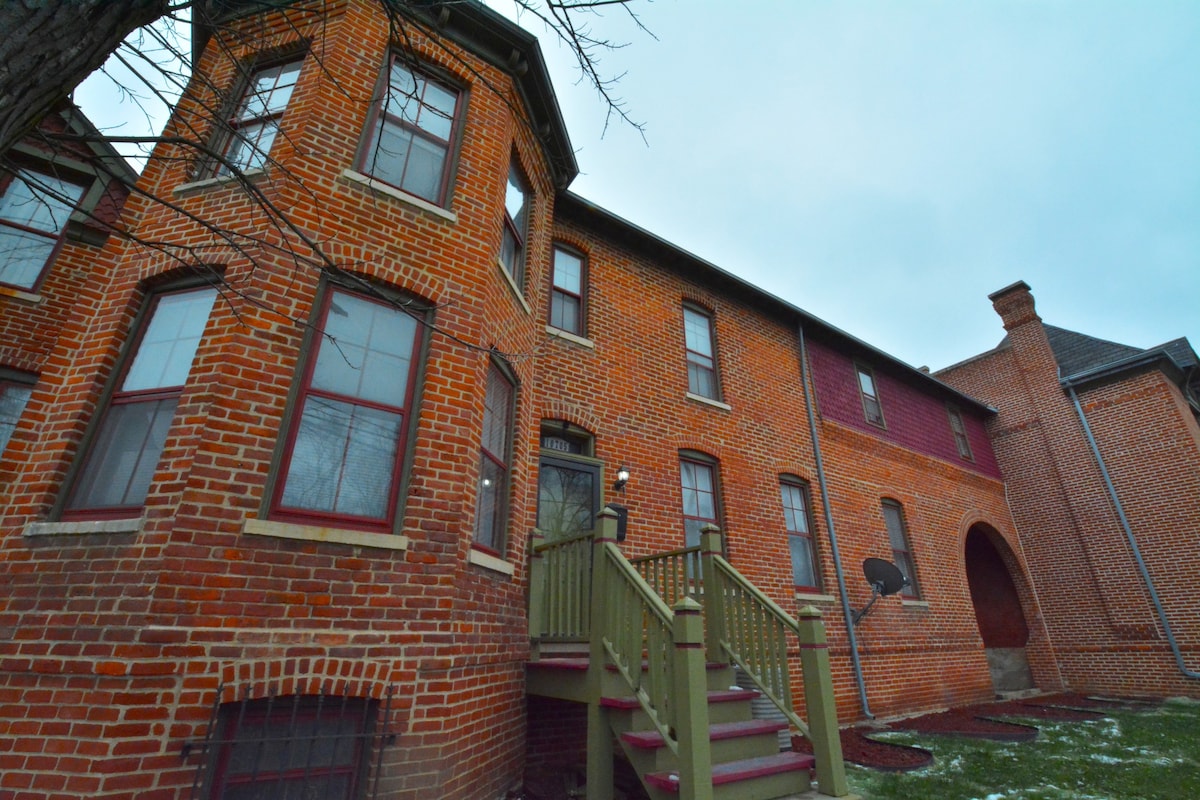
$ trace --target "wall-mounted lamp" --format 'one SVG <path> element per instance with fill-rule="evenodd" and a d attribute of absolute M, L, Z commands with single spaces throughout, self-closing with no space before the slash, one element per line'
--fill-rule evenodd
<path fill-rule="evenodd" d="M 616 479 L 613 485 L 613 489 L 623 493 L 626 485 L 630 477 L 630 471 L 623 465 L 618 469 Z"/>

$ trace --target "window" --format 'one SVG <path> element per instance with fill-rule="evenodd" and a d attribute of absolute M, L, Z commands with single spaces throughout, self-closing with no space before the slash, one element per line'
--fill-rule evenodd
<path fill-rule="evenodd" d="M 388 528 L 393 521 L 401 476 L 401 465 L 414 388 L 421 326 L 411 314 L 383 300 L 372 299 L 335 288 L 326 293 L 315 330 L 320 332 L 309 355 L 296 404 L 281 472 L 283 479 L 276 487 L 273 516 L 302 521 L 324 520 L 370 528 Z"/>
<path fill-rule="evenodd" d="M 563 421 L 543 421 L 541 436 L 541 456 L 539 464 L 537 526 L 550 542 L 593 530 L 601 502 L 600 463 L 589 458 L 592 451 L 592 437 L 582 429 Z"/>
<path fill-rule="evenodd" d="M 955 406 L 947 406 L 947 410 L 950 426 L 959 455 L 964 459 L 972 460 L 972 453 L 969 439 L 963 418 L 960 411 Z"/>
<path fill-rule="evenodd" d="M 815 555 L 809 506 L 809 496 L 807 484 L 795 478 L 785 477 L 780 482 L 781 497 L 790 551 L 794 585 L 799 588 L 818 589 L 820 585 L 817 574 L 818 570 Z"/>
<path fill-rule="evenodd" d="M 375 119 L 366 140 L 361 162 L 363 172 L 431 203 L 445 206 L 450 174 L 450 156 L 460 104 L 460 93 L 433 80 L 393 57 L 388 71 L 386 88 L 376 108 Z"/>
<path fill-rule="evenodd" d="M 865 418 L 869 423 L 879 426 L 884 426 L 884 418 L 875 380 L 872 371 L 865 367 L 857 366 L 857 374 L 859 387 Z"/>
<path fill-rule="evenodd" d="M 32 392 L 37 378 L 20 374 L 9 375 L 0 370 L 0 457 L 2 455 Z"/>
<path fill-rule="evenodd" d="M 699 546 L 701 529 L 708 524 L 719 525 L 715 464 L 694 455 L 684 455 L 680 461 L 683 517 L 686 547 Z"/>
<path fill-rule="evenodd" d="M 216 175 L 225 175 L 237 170 L 245 171 L 262 168 L 266 162 L 300 71 L 302 60 L 271 66 L 254 72 L 233 115 L 228 121 L 229 132 L 222 151 L 223 160 L 217 165 Z"/>
<path fill-rule="evenodd" d="M 584 335 L 586 271 L 586 262 L 580 254 L 560 246 L 555 246 L 553 256 L 553 272 L 550 315 L 550 325 L 554 327 L 580 336 Z"/>
<path fill-rule="evenodd" d="M 507 513 L 508 483 L 511 432 L 513 428 L 515 385 L 498 363 L 493 361 L 488 372 L 482 437 L 479 485 L 477 497 L 474 544 L 492 552 L 502 555 L 505 545 L 505 525 Z"/>
<path fill-rule="evenodd" d="M 209 797 L 222 800 L 252 800 L 256 798 L 301 798 L 318 797 L 330 800 L 348 800 L 362 796 L 379 703 L 361 698 L 293 695 L 260 700 L 225 703 L 220 710 L 220 735 Z"/>
<path fill-rule="evenodd" d="M 21 169 L 16 174 L 0 172 L 0 283 L 23 289 L 34 289 L 42 278 L 48 263 L 55 252 L 69 217 L 84 193 L 83 187 L 29 169 Z"/>
<path fill-rule="evenodd" d="M 693 394 L 710 399 L 719 399 L 715 365 L 712 320 L 710 315 L 694 307 L 685 306 L 683 310 L 688 378 L 688 391 Z"/>
<path fill-rule="evenodd" d="M 67 506 L 69 514 L 128 514 L 141 508 L 163 450 L 165 440 L 217 293 L 213 287 L 158 294 L 151 299 L 132 357 L 127 360 L 82 465 Z"/>
<path fill-rule="evenodd" d="M 915 570 L 915 565 L 908 539 L 902 506 L 898 502 L 891 500 L 882 500 L 882 507 L 889 538 L 894 563 L 908 580 L 908 584 L 901 590 L 900 596 L 914 598 L 919 596 Z"/>
<path fill-rule="evenodd" d="M 528 213 L 528 190 L 515 159 L 511 162 L 505 189 L 505 214 L 500 256 L 501 264 L 518 287 L 523 287 L 525 262 L 525 241 Z"/>

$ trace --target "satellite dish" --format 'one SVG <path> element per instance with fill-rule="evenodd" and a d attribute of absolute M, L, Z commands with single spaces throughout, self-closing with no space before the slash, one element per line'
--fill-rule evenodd
<path fill-rule="evenodd" d="M 863 563 L 863 573 L 872 590 L 872 599 L 864 608 L 856 612 L 852 612 L 852 622 L 855 626 L 862 620 L 880 597 L 896 594 L 905 586 L 910 583 L 907 577 L 891 562 L 877 558 L 866 558 Z"/>
<path fill-rule="evenodd" d="M 863 563 L 863 573 L 874 592 L 882 596 L 888 596 L 899 592 L 910 582 L 893 563 L 879 558 L 867 558 Z"/>

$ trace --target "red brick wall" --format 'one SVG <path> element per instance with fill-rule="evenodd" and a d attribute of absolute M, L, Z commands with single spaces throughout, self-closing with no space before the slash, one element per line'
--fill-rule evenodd
<path fill-rule="evenodd" d="M 1057 365 L 1026 287 L 995 299 L 1009 332 L 1010 346 L 942 372 L 938 377 L 993 404 L 1000 412 L 990 427 L 998 458 L 1008 482 L 1013 510 L 1064 680 L 1074 689 L 1131 694 L 1198 694 L 1200 686 L 1182 676 L 1175 663 L 1071 400 L 1058 381 Z M 1200 668 L 1196 604 L 1190 589 L 1197 577 L 1190 552 L 1200 520 L 1200 433 L 1179 392 L 1161 371 L 1151 370 L 1080 390 L 1079 398 L 1190 669 Z"/>

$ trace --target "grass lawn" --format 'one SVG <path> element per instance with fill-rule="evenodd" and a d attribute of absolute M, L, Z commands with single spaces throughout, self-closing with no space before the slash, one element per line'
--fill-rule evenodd
<path fill-rule="evenodd" d="M 1014 743 L 897 732 L 880 735 L 880 740 L 923 747 L 935 753 L 932 766 L 907 773 L 886 773 L 854 766 L 847 768 L 852 791 L 869 800 L 1177 800 L 1200 797 L 1200 701 L 1169 700 L 1156 710 L 1141 712 L 1108 712 L 1108 718 L 1086 722 L 1048 723 L 1044 720 L 1016 720 L 1039 726 L 1040 734 L 1034 742 Z"/>

